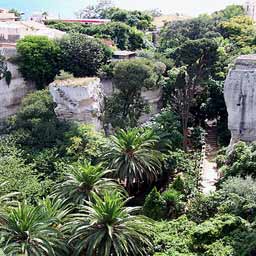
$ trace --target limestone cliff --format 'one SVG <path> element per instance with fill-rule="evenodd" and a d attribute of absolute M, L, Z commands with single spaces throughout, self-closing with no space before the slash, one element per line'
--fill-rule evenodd
<path fill-rule="evenodd" d="M 232 136 L 231 144 L 233 144 L 239 140 L 251 142 L 256 140 L 256 55 L 244 55 L 236 59 L 234 67 L 230 71 L 225 82 L 224 93 L 228 114 L 228 126 L 231 132 Z"/>
<path fill-rule="evenodd" d="M 55 111 L 57 115 L 60 119 L 77 121 L 86 123 L 94 125 L 97 130 L 99 130 L 102 128 L 102 124 L 100 120 L 101 110 L 101 105 L 103 101 L 102 93 L 99 78 L 74 78 L 72 79 L 62 80 L 58 80 L 50 84 L 49 88 L 54 101 L 57 105 Z"/>
<path fill-rule="evenodd" d="M 24 80 L 22 76 L 18 70 L 18 66 L 8 61 L 7 62 L 7 66 L 12 75 L 12 79 L 10 84 L 8 85 L 5 80 L 6 79 L 1 79 L 0 82 L 0 121 L 3 120 L 16 113 L 16 112 L 19 107 L 24 96 L 35 89 L 33 83 L 30 83 Z M 16 50 L 13 48 L 1 48 L 0 54 L 4 55 L 7 59 L 16 55 Z"/>

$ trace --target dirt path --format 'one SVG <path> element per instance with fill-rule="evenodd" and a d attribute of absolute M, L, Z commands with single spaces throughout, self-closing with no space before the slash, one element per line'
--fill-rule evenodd
<path fill-rule="evenodd" d="M 215 191 L 216 189 L 215 185 L 218 180 L 219 177 L 217 167 L 215 160 L 215 158 L 217 154 L 218 149 L 217 140 L 217 129 L 215 125 L 209 124 L 209 126 L 207 130 L 206 141 L 206 156 L 203 163 L 202 180 L 201 182 L 202 186 L 202 191 L 204 194 L 208 194 Z"/>

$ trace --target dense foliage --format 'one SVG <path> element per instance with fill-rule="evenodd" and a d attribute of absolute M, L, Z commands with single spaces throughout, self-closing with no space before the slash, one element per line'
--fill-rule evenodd
<path fill-rule="evenodd" d="M 20 70 L 23 75 L 25 79 L 35 82 L 38 89 L 42 89 L 55 79 L 54 78 L 59 71 L 59 67 L 60 49 L 56 43 L 46 37 L 42 36 L 27 36 L 23 39 L 17 42 L 17 49 L 19 56 L 18 61 Z"/>
<path fill-rule="evenodd" d="M 107 123 L 111 123 L 112 127 L 135 127 L 138 123 L 139 119 L 143 113 L 147 112 L 147 102 L 144 101 L 141 95 L 143 90 L 148 89 L 152 89 L 156 88 L 161 85 L 162 75 L 165 71 L 165 65 L 159 62 L 154 64 L 151 60 L 140 59 L 138 60 L 133 60 L 125 61 L 115 64 L 113 70 L 113 84 L 116 92 L 112 96 L 107 99 L 106 103 L 105 118 Z"/>
<path fill-rule="evenodd" d="M 42 89 L 49 85 L 60 71 L 64 69 L 77 77 L 86 76 L 92 76 L 96 75 L 98 71 L 103 64 L 106 64 L 113 54 L 110 48 L 99 41 L 79 34 L 71 34 L 57 41 L 55 41 L 43 36 L 26 36 L 25 38 L 18 41 L 17 46 L 18 56 L 17 61 L 21 72 L 25 79 L 34 82 L 38 89 Z"/>
<path fill-rule="evenodd" d="M 80 34 L 73 34 L 63 38 L 63 39 L 59 40 L 58 44 L 60 48 L 62 56 L 61 59 L 61 68 L 68 72 L 72 73 L 76 77 L 80 77 L 93 76 L 97 74 L 97 72 L 104 63 L 105 65 L 110 58 L 112 54 L 111 50 L 106 46 L 99 41 L 85 36 Z"/>
<path fill-rule="evenodd" d="M 42 37 L 30 36 L 20 40 L 17 45 L 20 70 L 26 79 L 35 82 L 39 89 L 44 89 L 62 69 L 72 74 L 60 73 L 65 78 L 100 75 L 113 83 L 113 94 L 105 99 L 103 118 L 105 133 L 95 131 L 94 126 L 58 119 L 54 111 L 55 105 L 48 89 L 35 91 L 26 96 L 16 114 L 9 118 L 1 127 L 0 144 L 0 252 L 6 255 L 49 256 L 85 255 L 92 256 L 229 256 L 253 256 L 256 251 L 256 179 L 255 144 L 238 143 L 220 151 L 216 159 L 209 160 L 216 161 L 220 176 L 214 192 L 202 194 L 202 169 L 205 144 L 203 128 L 208 129 L 206 118 L 217 125 L 219 144 L 227 145 L 231 136 L 227 131 L 227 114 L 223 93 L 223 85 L 229 66 L 237 55 L 255 52 L 256 29 L 252 20 L 244 14 L 243 7 L 233 5 L 211 15 L 202 15 L 196 18 L 167 23 L 161 31 L 158 46 L 139 51 L 137 59 L 109 63 L 112 52 L 103 42 L 110 38 L 119 49 L 140 49 L 145 47 L 145 32 L 153 28 L 151 15 L 138 11 L 127 11 L 114 7 L 111 2 L 103 0 L 94 6 L 88 6 L 79 13 L 79 17 L 108 18 L 111 22 L 100 25 L 90 25 L 49 21 L 47 25 L 64 31 L 68 34 L 57 41 Z M 142 116 L 150 113 L 149 104 L 142 95 L 146 91 L 164 91 L 161 103 L 162 111 L 144 123 Z M 0 58 L 0 78 L 4 78 L 7 71 L 6 61 Z M 215 148 L 206 148 L 207 154 L 217 152 Z"/>

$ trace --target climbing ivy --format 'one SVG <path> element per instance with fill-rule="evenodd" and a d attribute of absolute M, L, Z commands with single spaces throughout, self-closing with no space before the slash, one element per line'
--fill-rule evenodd
<path fill-rule="evenodd" d="M 8 86 L 9 86 L 11 82 L 12 76 L 11 72 L 9 71 L 6 63 L 5 58 L 4 56 L 0 55 L 0 80 L 4 78 L 5 78 L 5 80 Z"/>

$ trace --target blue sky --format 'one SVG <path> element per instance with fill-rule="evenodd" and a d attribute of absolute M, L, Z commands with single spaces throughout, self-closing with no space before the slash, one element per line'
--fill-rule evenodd
<path fill-rule="evenodd" d="M 141 9 L 141 10 L 157 8 L 162 9 L 166 13 L 173 13 L 177 12 L 187 14 L 193 16 L 197 15 L 201 13 L 210 13 L 217 10 L 221 9 L 230 4 L 236 3 L 237 4 L 242 4 L 245 0 L 116 0 L 112 2 L 114 2 L 117 6 L 128 9 Z M 0 7 L 5 8 L 15 8 L 20 10 L 26 13 L 27 15 L 33 12 L 38 11 L 46 11 L 53 15 L 58 16 L 59 14 L 61 18 L 74 17 L 74 12 L 80 9 L 89 4 L 97 3 L 97 0 L 0 0 Z"/>

